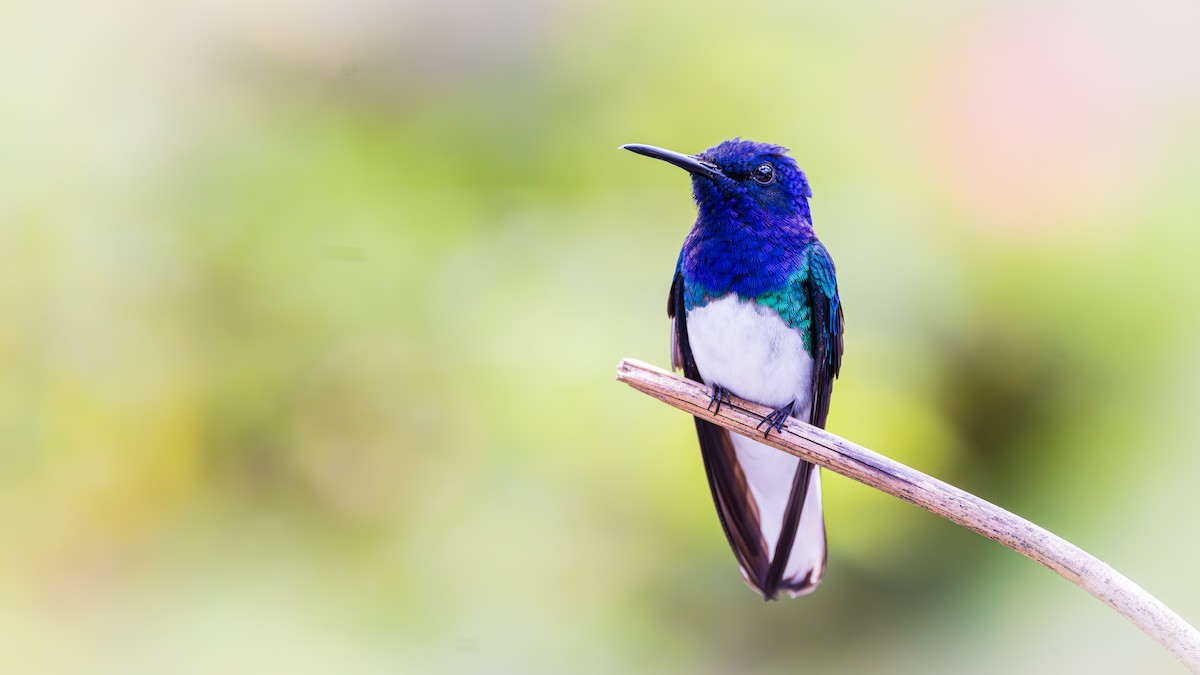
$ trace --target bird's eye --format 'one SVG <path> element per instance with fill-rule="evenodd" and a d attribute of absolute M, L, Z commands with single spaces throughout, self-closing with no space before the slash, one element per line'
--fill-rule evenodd
<path fill-rule="evenodd" d="M 775 173 L 774 168 L 770 163 L 762 163 L 751 172 L 751 174 L 756 182 L 764 185 L 773 182 Z"/>

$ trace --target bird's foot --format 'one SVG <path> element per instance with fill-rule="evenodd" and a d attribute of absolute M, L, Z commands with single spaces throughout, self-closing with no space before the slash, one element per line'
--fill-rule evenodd
<path fill-rule="evenodd" d="M 776 409 L 766 415 L 756 427 L 756 429 L 760 428 L 765 424 L 764 438 L 765 439 L 773 428 L 777 433 L 781 433 L 786 420 L 791 416 L 795 402 L 794 401 Z"/>
<path fill-rule="evenodd" d="M 718 414 L 721 408 L 722 404 L 731 405 L 730 393 L 727 389 L 719 385 L 713 385 L 710 402 L 707 409 L 712 411 L 714 416 Z"/>

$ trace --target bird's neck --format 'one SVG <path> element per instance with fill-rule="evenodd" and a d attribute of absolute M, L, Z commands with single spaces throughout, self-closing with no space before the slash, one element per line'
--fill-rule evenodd
<path fill-rule="evenodd" d="M 689 284 L 703 288 L 706 294 L 716 297 L 733 292 L 746 299 L 755 298 L 785 287 L 789 278 L 802 262 L 806 247 L 816 238 L 807 219 L 797 213 L 777 214 L 731 199 L 711 205 L 702 204 L 696 224 L 685 241 L 680 261 L 681 269 Z"/>

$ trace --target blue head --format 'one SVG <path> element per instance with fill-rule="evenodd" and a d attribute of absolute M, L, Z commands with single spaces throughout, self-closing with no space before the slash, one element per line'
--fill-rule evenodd
<path fill-rule="evenodd" d="M 693 195 L 700 211 L 695 226 L 685 242 L 680 261 L 681 269 L 691 283 L 698 284 L 715 293 L 733 291 L 751 297 L 781 287 L 800 263 L 803 246 L 814 238 L 808 201 L 812 193 L 805 175 L 780 146 L 735 139 L 724 142 L 697 155 L 687 155 L 645 145 L 624 145 L 625 149 L 679 166 L 692 173 Z"/>
<path fill-rule="evenodd" d="M 733 138 L 696 155 L 684 155 L 652 146 L 630 144 L 621 147 L 637 153 L 666 161 L 689 171 L 692 175 L 694 197 L 699 209 L 699 223 L 713 227 L 736 224 L 754 229 L 761 227 L 811 228 L 811 217 L 808 200 L 813 195 L 807 179 L 784 147 Z"/>

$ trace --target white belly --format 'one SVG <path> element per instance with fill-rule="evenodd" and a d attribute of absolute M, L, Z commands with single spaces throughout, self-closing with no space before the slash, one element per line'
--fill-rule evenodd
<path fill-rule="evenodd" d="M 787 326 L 775 312 L 754 302 L 743 302 L 735 294 L 729 294 L 687 313 L 687 332 L 693 356 L 703 380 L 708 385 L 719 384 L 737 396 L 775 408 L 795 400 L 794 416 L 807 422 L 811 395 L 813 361 L 805 349 L 799 332 Z"/>

